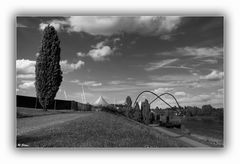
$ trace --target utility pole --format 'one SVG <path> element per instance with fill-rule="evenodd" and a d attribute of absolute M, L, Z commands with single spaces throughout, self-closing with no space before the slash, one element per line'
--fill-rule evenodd
<path fill-rule="evenodd" d="M 116 104 L 116 100 L 114 95 L 114 108 Z"/>
<path fill-rule="evenodd" d="M 67 100 L 67 95 L 65 90 L 64 89 L 65 100 Z"/>
<path fill-rule="evenodd" d="M 82 84 L 82 94 L 83 92 L 84 103 L 86 103 L 86 99 L 83 86 L 83 82 Z M 84 83 L 85 83 L 85 82 L 84 81 Z"/>

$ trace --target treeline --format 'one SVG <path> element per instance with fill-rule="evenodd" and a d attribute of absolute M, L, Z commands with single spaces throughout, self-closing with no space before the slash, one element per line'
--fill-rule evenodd
<path fill-rule="evenodd" d="M 194 106 L 186 106 L 180 109 L 181 114 L 189 117 L 200 116 L 209 116 L 216 117 L 218 119 L 223 120 L 224 112 L 223 108 L 215 108 L 210 105 L 203 105 L 202 108 L 201 108 Z"/>
<path fill-rule="evenodd" d="M 219 120 L 223 120 L 224 115 L 224 111 L 223 108 L 215 108 L 210 105 L 204 105 L 200 108 L 195 106 L 187 106 L 181 107 L 179 108 L 175 106 L 172 108 L 166 108 L 164 109 L 156 107 L 155 109 L 151 109 L 149 103 L 147 99 L 142 103 L 140 108 L 139 103 L 133 104 L 132 105 L 132 101 L 130 97 L 128 96 L 124 104 L 112 105 L 107 106 L 102 108 L 102 111 L 110 112 L 116 114 L 122 115 L 134 120 L 141 122 L 145 124 L 153 123 L 158 121 L 160 117 L 160 113 L 167 110 L 174 110 L 178 111 L 179 115 L 190 117 L 199 116 L 209 116 L 214 117 Z"/>

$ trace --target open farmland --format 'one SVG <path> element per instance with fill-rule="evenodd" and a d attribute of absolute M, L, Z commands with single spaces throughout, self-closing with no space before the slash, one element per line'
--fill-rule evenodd
<path fill-rule="evenodd" d="M 94 112 L 93 114 L 88 116 L 69 121 L 44 128 L 28 132 L 17 136 L 17 144 L 22 144 L 27 145 L 30 147 L 188 147 L 189 145 L 183 142 L 160 133 L 156 131 L 150 127 L 135 122 L 125 118 L 122 116 L 118 116 L 111 114 L 103 112 Z"/>

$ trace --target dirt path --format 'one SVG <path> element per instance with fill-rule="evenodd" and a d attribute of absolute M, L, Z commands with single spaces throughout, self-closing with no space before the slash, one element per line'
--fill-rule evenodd
<path fill-rule="evenodd" d="M 207 145 L 203 144 L 199 142 L 186 137 L 173 132 L 167 130 L 161 127 L 153 127 L 153 128 L 162 133 L 164 133 L 170 136 L 178 139 L 184 142 L 189 144 L 194 147 L 210 147 Z"/>
<path fill-rule="evenodd" d="M 66 114 L 59 114 L 42 116 L 34 117 L 23 118 L 17 119 L 17 135 L 23 135 L 23 134 L 31 131 L 36 130 L 50 126 L 66 122 L 72 120 L 82 117 L 86 117 L 91 115 L 93 113 L 70 113 Z"/>

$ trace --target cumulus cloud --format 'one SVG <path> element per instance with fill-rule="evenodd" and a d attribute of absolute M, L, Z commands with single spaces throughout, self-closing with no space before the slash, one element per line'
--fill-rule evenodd
<path fill-rule="evenodd" d="M 86 63 L 80 60 L 76 63 L 75 64 L 73 63 L 68 63 L 68 61 L 66 60 L 62 60 L 64 61 L 60 61 L 61 68 L 65 74 L 69 73 L 81 68 L 81 67 Z"/>
<path fill-rule="evenodd" d="M 22 82 L 23 83 L 19 85 L 19 88 L 22 89 L 30 89 L 35 87 L 34 82 L 35 81 L 31 81 L 25 80 L 27 81 L 23 80 Z"/>
<path fill-rule="evenodd" d="M 212 81 L 215 81 L 220 80 L 224 78 L 224 72 L 220 72 L 216 70 L 213 70 L 212 72 L 204 76 L 200 76 L 200 80 L 201 79 Z"/>
<path fill-rule="evenodd" d="M 150 63 L 145 67 L 146 72 L 147 71 L 152 71 L 160 68 L 170 64 L 177 61 L 179 59 L 176 58 L 174 59 L 169 59 L 158 62 Z"/>
<path fill-rule="evenodd" d="M 21 60 L 17 60 L 16 63 L 16 70 L 18 74 L 28 74 L 35 73 L 35 63 L 37 62 L 26 59 L 19 59 Z"/>
<path fill-rule="evenodd" d="M 19 59 L 21 60 L 16 60 L 16 66 L 17 78 L 25 78 L 23 79 L 34 78 L 35 76 L 35 63 L 37 62 L 26 59 Z"/>
<path fill-rule="evenodd" d="M 84 31 L 93 35 L 103 35 L 108 36 L 122 32 L 131 33 L 137 33 L 143 35 L 157 35 L 165 33 L 170 32 L 175 29 L 180 25 L 181 21 L 181 17 L 175 16 L 159 17 L 161 16 L 144 16 L 128 17 L 106 16 L 72 16 L 65 19 L 64 21 L 60 20 L 53 20 L 46 23 L 40 23 L 40 29 L 43 29 L 46 25 L 48 23 L 52 25 L 57 29 L 65 29 L 69 32 L 80 32 Z"/>
<path fill-rule="evenodd" d="M 109 56 L 113 55 L 116 49 L 116 47 L 111 48 L 110 46 L 106 45 L 106 41 L 101 41 L 103 42 L 100 42 L 95 45 L 90 46 L 94 49 L 88 50 L 90 51 L 86 54 L 79 52 L 78 51 L 77 56 L 82 57 L 90 56 L 94 61 L 104 61 L 109 60 Z"/>
<path fill-rule="evenodd" d="M 64 20 L 51 20 L 53 21 L 49 21 L 45 23 L 40 23 L 39 25 L 39 29 L 43 31 L 44 30 L 46 26 L 50 25 L 54 27 L 55 29 L 55 30 L 59 31 L 64 30 L 65 25 L 69 24 Z"/>
<path fill-rule="evenodd" d="M 35 67 L 36 61 L 34 61 L 26 59 L 18 59 L 20 60 L 16 60 L 16 66 L 17 78 L 28 79 L 34 78 L 35 76 Z M 64 73 L 66 74 L 74 71 L 81 68 L 85 63 L 84 62 L 80 60 L 76 63 L 68 63 L 67 59 L 62 61 L 60 61 L 61 68 L 63 72 Z"/>
<path fill-rule="evenodd" d="M 113 55 L 113 49 L 112 51 L 111 47 L 107 46 L 103 46 L 103 47 L 95 49 L 90 50 L 88 54 L 90 56 L 91 56 L 94 61 L 103 61 L 108 59 L 107 57 L 111 55 L 112 53 Z"/>

